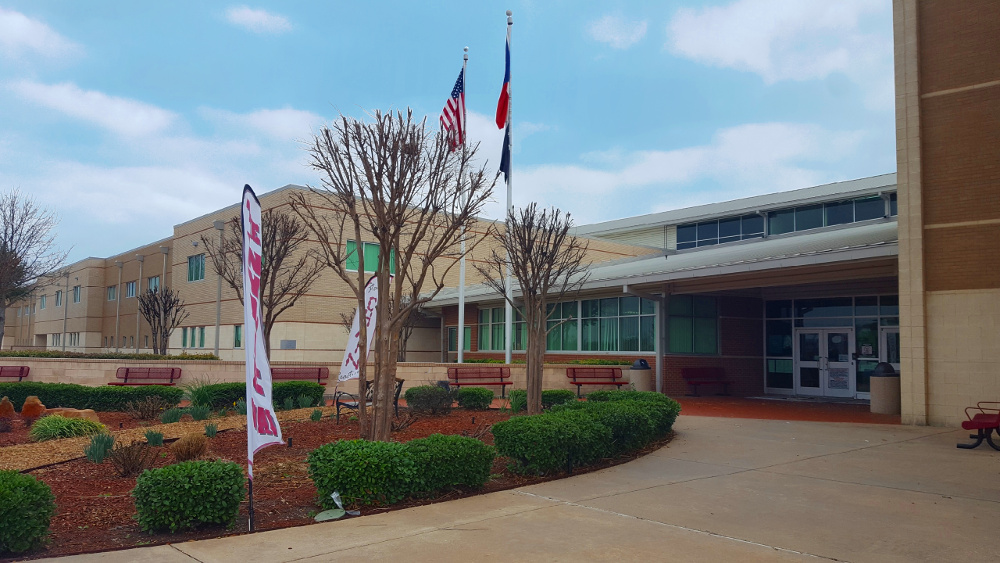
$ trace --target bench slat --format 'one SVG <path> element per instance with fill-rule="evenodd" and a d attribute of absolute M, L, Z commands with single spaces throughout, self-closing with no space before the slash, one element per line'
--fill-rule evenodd
<path fill-rule="evenodd" d="M 509 367 L 486 367 L 479 366 L 475 367 L 448 367 L 449 384 L 456 387 L 469 386 L 501 386 L 501 398 L 505 397 L 505 392 L 506 386 L 511 385 Z"/>
<path fill-rule="evenodd" d="M 581 397 L 582 385 L 615 385 L 617 389 L 629 383 L 623 376 L 623 370 L 619 367 L 570 367 L 566 369 L 566 376 L 571 380 L 570 383 L 577 386 L 578 397 Z"/>
<path fill-rule="evenodd" d="M 116 379 L 122 380 L 109 383 L 109 385 L 116 385 L 120 386 L 125 385 L 160 385 L 171 386 L 175 385 L 175 381 L 180 379 L 182 371 L 180 367 L 139 367 L 121 366 L 116 371 Z M 135 381 L 138 380 L 155 380 L 167 380 L 165 381 Z"/>
<path fill-rule="evenodd" d="M 0 377 L 5 377 L 12 378 L 17 377 L 18 381 L 22 381 L 29 374 L 30 368 L 29 366 L 0 366 Z"/>

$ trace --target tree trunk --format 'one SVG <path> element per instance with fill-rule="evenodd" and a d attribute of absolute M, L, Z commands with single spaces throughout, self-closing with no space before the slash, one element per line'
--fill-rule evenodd
<path fill-rule="evenodd" d="M 0 344 L 2 344 L 3 338 L 5 331 L 6 307 L 0 302 Z"/>
<path fill-rule="evenodd" d="M 529 327 L 528 341 L 526 353 L 526 397 L 528 414 L 540 414 L 542 410 L 541 392 L 542 394 L 543 365 L 546 341 L 546 325 L 544 320 L 535 312 L 530 319 L 526 319 Z"/>
<path fill-rule="evenodd" d="M 271 339 L 270 339 L 272 327 L 265 324 L 262 328 L 263 332 L 265 349 L 265 353 L 267 358 L 270 363 L 271 359 Z"/>

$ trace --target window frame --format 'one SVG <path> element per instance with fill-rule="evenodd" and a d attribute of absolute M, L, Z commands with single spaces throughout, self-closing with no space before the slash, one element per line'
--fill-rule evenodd
<path fill-rule="evenodd" d="M 82 289 L 80 285 L 77 285 L 72 287 L 73 293 L 73 303 L 80 303 L 82 299 Z"/>
<path fill-rule="evenodd" d="M 205 253 L 202 253 L 188 256 L 187 273 L 187 282 L 192 282 L 203 281 L 205 278 Z"/>
<path fill-rule="evenodd" d="M 137 281 L 129 281 L 125 283 L 125 298 L 136 298 Z"/>

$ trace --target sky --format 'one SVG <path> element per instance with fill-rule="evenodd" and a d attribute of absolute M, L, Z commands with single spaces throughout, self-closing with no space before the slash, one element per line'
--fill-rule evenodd
<path fill-rule="evenodd" d="M 503 132 L 492 122 L 504 73 L 505 10 L 512 9 L 511 81 L 514 140 L 512 183 L 514 206 L 537 202 L 569 212 L 577 225 L 894 172 L 895 148 L 891 0 L 878 0 L 534 1 L 303 1 L 236 3 L 175 0 L 171 2 L 0 0 L 0 191 L 19 189 L 59 216 L 57 241 L 73 261 L 90 256 L 106 257 L 170 236 L 174 225 L 239 201 L 244 183 L 263 193 L 290 184 L 319 185 L 319 176 L 307 166 L 306 142 L 339 113 L 363 119 L 370 110 L 412 110 L 434 128 L 461 68 L 463 46 L 469 48 L 466 94 L 469 139 L 479 144 L 480 162 L 494 171 L 499 163 Z M 484 215 L 501 218 L 506 195 L 501 183 Z"/>

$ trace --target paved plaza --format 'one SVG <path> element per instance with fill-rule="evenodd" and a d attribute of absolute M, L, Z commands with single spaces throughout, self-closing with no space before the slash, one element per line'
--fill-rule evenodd
<path fill-rule="evenodd" d="M 423 561 L 899 561 L 995 561 L 1000 501 L 1000 453 L 985 447 L 970 451 L 954 448 L 968 434 L 952 429 L 906 426 L 680 416 L 672 444 L 641 459 L 609 469 L 514 490 L 343 521 L 248 535 L 74 557 L 81 562 L 252 562 L 370 560 Z"/>

